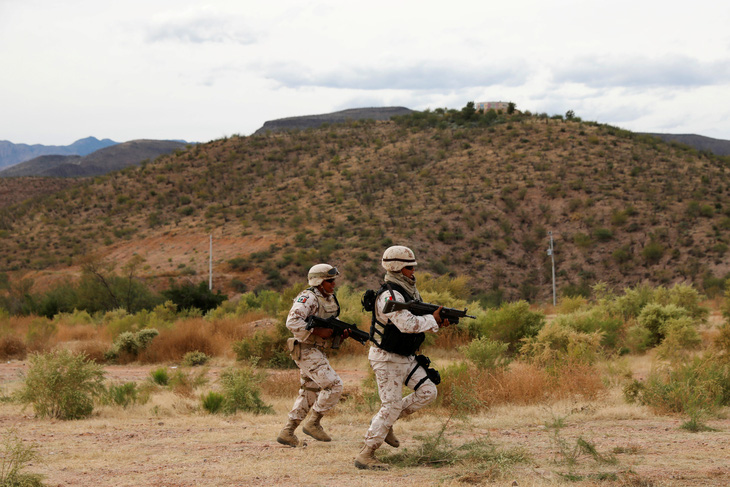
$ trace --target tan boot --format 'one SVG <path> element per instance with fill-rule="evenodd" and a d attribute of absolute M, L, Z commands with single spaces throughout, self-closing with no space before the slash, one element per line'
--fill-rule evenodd
<path fill-rule="evenodd" d="M 378 461 L 374 454 L 376 448 L 372 447 L 364 446 L 356 458 L 354 463 L 356 467 L 360 469 L 377 470 L 388 470 L 389 466 Z"/>
<path fill-rule="evenodd" d="M 312 412 L 302 425 L 303 431 L 306 434 L 320 441 L 326 442 L 330 442 L 331 438 L 323 429 L 320 424 L 320 421 L 324 414 L 312 410 Z"/>
<path fill-rule="evenodd" d="M 389 430 L 387 435 L 384 440 L 387 444 L 395 448 L 397 448 L 401 445 L 398 439 L 395 435 L 393 430 L 393 426 Z"/>
<path fill-rule="evenodd" d="M 300 423 L 300 421 L 298 420 L 289 419 L 287 425 L 282 429 L 277 438 L 277 442 L 281 444 L 293 447 L 297 447 L 299 445 L 299 441 L 297 437 L 294 432 Z"/>

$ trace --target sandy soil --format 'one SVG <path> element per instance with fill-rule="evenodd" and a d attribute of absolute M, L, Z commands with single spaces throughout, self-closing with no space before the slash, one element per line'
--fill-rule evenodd
<path fill-rule="evenodd" d="M 529 486 L 568 485 L 677 486 L 730 486 L 730 418 L 711 418 L 706 423 L 717 430 L 692 434 L 679 428 L 684 418 L 655 416 L 644 408 L 624 404 L 616 390 L 598 402 L 574 402 L 550 405 L 501 407 L 463 421 L 451 420 L 446 436 L 455 444 L 488 437 L 502 452 L 525 450 L 530 460 L 511 466 L 497 460 L 490 466 L 473 464 L 444 467 L 393 468 L 387 472 L 359 471 L 352 465 L 373 412 L 342 406 L 322 422 L 333 437 L 332 443 L 317 442 L 297 431 L 304 444 L 299 448 L 287 448 L 274 441 L 294 397 L 265 397 L 277 411 L 272 415 L 238 414 L 230 417 L 200 413 L 196 398 L 183 398 L 168 392 L 155 394 L 149 403 L 128 408 L 97 407 L 92 418 L 80 421 L 60 421 L 34 418 L 31 410 L 6 402 L 0 403 L 0 430 L 14 429 L 24 441 L 35 445 L 42 461 L 28 466 L 28 472 L 43 474 L 47 486 L 166 486 L 170 487 L 274 485 L 336 486 L 402 485 L 407 486 L 442 485 L 510 485 Z M 446 420 L 444 412 L 433 408 L 395 426 L 403 448 L 412 450 L 422 443 L 418 437 L 435 433 Z M 573 466 L 567 463 L 551 428 L 545 426 L 559 419 L 564 423 L 558 434 L 568 447 L 574 447 L 579 437 L 591 443 L 603 457 L 615 456 L 616 464 L 603 463 L 586 454 L 580 455 Z M 107 379 L 116 381 L 144 381 L 155 366 L 106 366 Z M 23 362 L 0 364 L 1 391 L 4 395 L 18 385 Z M 348 387 L 357 388 L 364 373 L 348 369 L 340 374 Z M 222 369 L 211 366 L 208 373 L 213 382 Z M 377 454 L 382 457 L 396 451 L 385 445 Z"/>

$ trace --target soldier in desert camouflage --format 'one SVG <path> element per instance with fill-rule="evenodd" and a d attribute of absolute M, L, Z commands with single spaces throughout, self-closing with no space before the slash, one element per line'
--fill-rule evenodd
<path fill-rule="evenodd" d="M 300 371 L 300 385 L 299 394 L 288 416 L 288 422 L 278 435 L 277 441 L 282 444 L 295 447 L 300 443 L 294 432 L 301 422 L 307 418 L 301 426 L 304 433 L 320 441 L 330 442 L 331 438 L 324 430 L 320 424 L 323 415 L 338 403 L 343 387 L 342 380 L 330 365 L 324 351 L 332 346 L 333 330 L 325 328 L 314 328 L 306 331 L 306 320 L 311 316 L 326 318 L 339 315 L 340 307 L 334 292 L 335 278 L 340 274 L 335 267 L 327 264 L 317 264 L 308 271 L 308 282 L 311 287 L 301 292 L 295 299 L 287 318 L 286 327 L 295 335 L 287 341 L 288 348 Z"/>
<path fill-rule="evenodd" d="M 414 268 L 417 264 L 413 250 L 403 246 L 392 246 L 385 250 L 381 264 L 386 271 L 385 282 L 375 302 L 373 327 L 371 333 L 372 344 L 369 354 L 369 360 L 375 374 L 382 407 L 373 418 L 365 437 L 364 446 L 355 460 L 355 466 L 361 469 L 383 470 L 388 468 L 374 457 L 374 453 L 384 442 L 397 448 L 400 444 L 393 431 L 393 426 L 397 419 L 413 413 L 435 400 L 437 395 L 436 385 L 430 380 L 426 369 L 418 364 L 415 355 L 425 337 L 425 332 L 437 332 L 440 328 L 449 326 L 448 320 L 441 320 L 439 307 L 432 315 L 416 316 L 406 309 L 385 314 L 382 309 L 389 298 L 403 303 L 411 300 L 422 301 L 416 286 Z M 409 396 L 402 397 L 403 384 L 414 390 Z"/>

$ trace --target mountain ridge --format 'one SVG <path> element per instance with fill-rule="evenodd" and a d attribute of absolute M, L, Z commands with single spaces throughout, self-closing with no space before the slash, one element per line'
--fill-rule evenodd
<path fill-rule="evenodd" d="M 114 145 L 119 143 L 109 139 L 104 139 L 100 140 L 91 136 L 76 141 L 69 145 L 65 146 L 35 144 L 31 145 L 27 144 L 18 144 L 5 140 L 0 140 L 0 169 L 7 167 L 44 155 L 77 155 L 82 156 L 87 155 L 97 150 Z"/>

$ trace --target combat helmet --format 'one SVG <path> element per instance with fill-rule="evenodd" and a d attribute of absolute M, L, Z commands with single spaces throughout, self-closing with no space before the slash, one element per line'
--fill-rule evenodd
<path fill-rule="evenodd" d="M 410 248 L 403 246 L 392 246 L 385 250 L 383 255 L 381 265 L 385 270 L 393 272 L 400 272 L 405 266 L 415 266 L 417 264 L 414 252 Z"/>
<path fill-rule="evenodd" d="M 328 264 L 317 264 L 310 268 L 308 275 L 308 284 L 311 286 L 318 286 L 326 279 L 331 279 L 340 275 L 336 267 L 334 267 Z"/>

